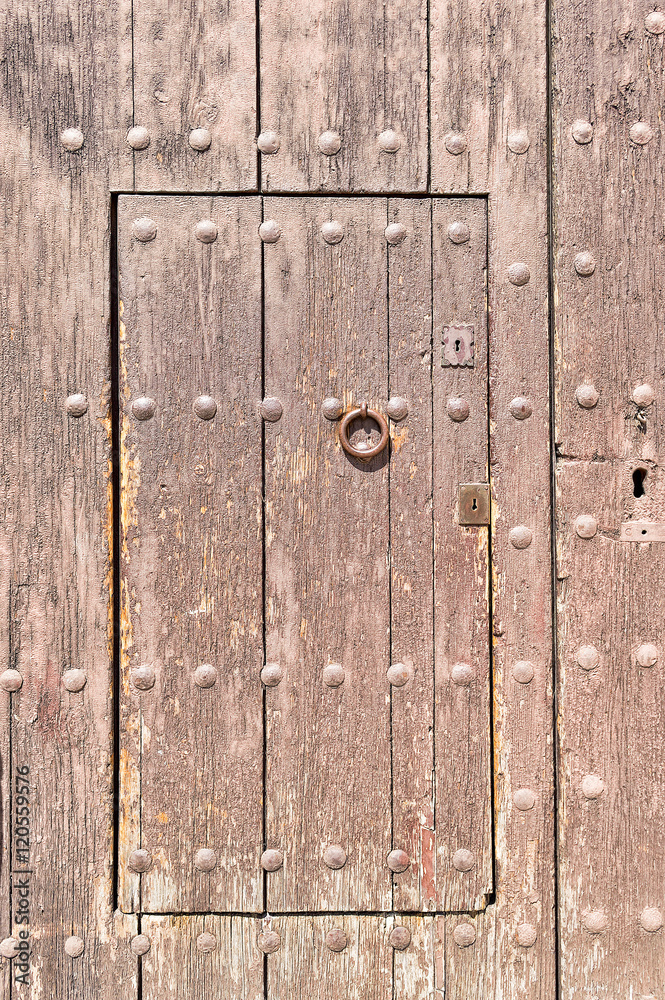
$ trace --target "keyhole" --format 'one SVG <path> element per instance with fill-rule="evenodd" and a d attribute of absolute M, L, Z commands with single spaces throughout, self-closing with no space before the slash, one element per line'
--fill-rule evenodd
<path fill-rule="evenodd" d="M 473 498 L 472 506 L 472 510 L 475 511 L 478 509 L 477 500 L 476 498 Z"/>
<path fill-rule="evenodd" d="M 646 492 L 644 485 L 647 475 L 647 469 L 643 468 L 636 468 L 633 472 L 632 476 L 633 480 L 633 493 L 636 498 L 644 496 Z"/>
<path fill-rule="evenodd" d="M 455 342 L 455 353 L 459 353 L 461 349 L 461 340 L 457 339 Z"/>

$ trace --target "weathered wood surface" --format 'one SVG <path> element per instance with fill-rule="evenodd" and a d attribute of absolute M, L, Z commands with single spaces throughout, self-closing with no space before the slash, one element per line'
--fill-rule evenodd
<path fill-rule="evenodd" d="M 581 984 L 596 996 L 660 996 L 665 986 L 663 942 L 665 847 L 662 819 L 665 783 L 663 668 L 665 641 L 662 612 L 664 561 L 661 544 L 619 541 L 621 524 L 629 520 L 665 522 L 662 427 L 664 271 L 660 249 L 663 175 L 661 113 L 665 81 L 663 47 L 665 15 L 646 3 L 597 3 L 587 0 L 573 9 L 561 2 L 553 6 L 553 120 L 555 200 L 554 232 L 555 298 L 559 665 L 559 816 L 561 981 L 563 998 L 578 997 Z M 634 496 L 633 471 L 645 470 L 644 496 Z"/>
<path fill-rule="evenodd" d="M 385 4 L 316 0 L 303 5 L 285 0 L 262 0 L 260 7 L 261 129 L 267 141 L 277 135 L 279 150 L 261 155 L 263 191 L 424 191 L 427 184 L 428 85 L 427 80 L 427 4 L 422 0 L 392 0 Z"/>
<path fill-rule="evenodd" d="M 123 786 L 120 855 L 123 906 L 155 912 L 202 910 L 259 912 L 262 908 L 262 792 L 263 750 L 261 666 L 263 651 L 262 625 L 261 420 L 261 278 L 260 207 L 257 198 L 120 197 L 118 212 L 121 321 L 122 629 L 122 710 Z M 131 871 L 131 853 L 140 848 L 150 853 L 152 866 L 140 878 Z M 146 242 L 135 237 L 152 224 L 156 237 Z M 151 671 L 149 689 L 136 671 Z"/>
<path fill-rule="evenodd" d="M 131 184 L 131 154 L 123 139 L 131 120 L 131 36 L 129 3 L 121 2 L 109 8 L 83 0 L 47 6 L 31 2 L 4 5 L 2 20 L 3 97 L 0 121 L 4 231 L 0 261 L 2 292 L 0 297 L 2 389 L 0 451 L 2 493 L 3 629 L 8 628 L 9 654 L 2 667 L 19 671 L 23 687 L 11 696 L 11 777 L 28 767 L 30 817 L 28 858 L 13 855 L 12 927 L 3 921 L 0 937 L 29 930 L 29 961 L 13 961 L 13 997 L 72 998 L 136 995 L 136 961 L 127 944 L 131 924 L 112 922 L 113 791 L 110 578 L 111 513 L 109 503 L 110 417 L 109 327 L 110 187 Z M 69 671 L 81 671 L 86 685 L 75 691 L 77 676 Z M 75 393 L 85 397 L 87 410 L 70 399 Z M 68 129 L 81 130 L 83 145 L 73 150 L 77 136 Z M 18 923 L 28 899 L 28 923 Z M 5 711 L 10 696 L 2 690 Z"/>
<path fill-rule="evenodd" d="M 193 3 L 173 2 L 165 5 L 155 0 L 135 0 L 133 7 L 133 126 L 147 131 L 148 145 L 144 133 L 132 132 L 127 138 L 134 143 L 134 177 L 136 190 L 185 191 L 252 190 L 257 186 L 256 116 L 256 29 L 254 0 L 233 0 L 221 6 L 197 0 Z"/>

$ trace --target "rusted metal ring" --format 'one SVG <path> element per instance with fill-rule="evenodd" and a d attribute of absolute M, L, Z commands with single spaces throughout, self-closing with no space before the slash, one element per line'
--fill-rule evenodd
<path fill-rule="evenodd" d="M 388 424 L 384 416 L 378 412 L 368 408 L 364 401 L 360 406 L 346 413 L 341 422 L 339 429 L 340 440 L 343 448 L 347 454 L 362 461 L 368 461 L 383 451 L 388 444 L 389 434 Z M 379 442 L 371 448 L 361 449 L 354 447 L 350 442 L 348 435 L 348 429 L 352 422 L 359 418 L 365 419 L 370 418 L 379 426 L 381 434 Z"/>

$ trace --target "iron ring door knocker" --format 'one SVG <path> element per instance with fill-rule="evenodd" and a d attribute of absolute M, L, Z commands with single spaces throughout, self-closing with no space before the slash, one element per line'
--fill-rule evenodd
<path fill-rule="evenodd" d="M 362 461 L 367 462 L 379 454 L 386 448 L 389 438 L 389 431 L 387 422 L 384 416 L 378 412 L 369 408 L 364 401 L 359 407 L 349 411 L 341 421 L 339 432 L 341 444 L 346 453 L 353 457 Z M 359 418 L 373 420 L 379 427 L 381 436 L 377 444 L 370 447 L 357 447 L 350 443 L 348 432 L 351 423 Z"/>

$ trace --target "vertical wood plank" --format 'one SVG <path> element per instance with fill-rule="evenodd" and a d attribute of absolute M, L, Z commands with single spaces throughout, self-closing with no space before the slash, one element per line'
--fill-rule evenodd
<path fill-rule="evenodd" d="M 137 190 L 178 191 L 254 190 L 257 184 L 255 3 L 251 0 L 238 0 L 216 7 L 198 0 L 194 3 L 174 2 L 164 5 L 154 0 L 133 0 L 134 89 L 134 127 L 147 131 L 148 145 L 144 131 L 127 136 L 134 143 L 135 185 Z"/>
<path fill-rule="evenodd" d="M 261 285 L 258 199 L 251 198 L 123 197 L 119 200 L 119 271 L 123 321 L 121 333 L 123 526 L 122 543 L 122 678 L 123 742 L 140 776 L 124 789 L 121 867 L 124 906 L 136 907 L 136 875 L 132 874 L 132 851 L 148 851 L 153 864 L 141 877 L 141 906 L 144 911 L 232 910 L 253 912 L 262 909 L 262 696 L 260 678 L 262 647 L 261 433 L 258 412 L 261 384 Z M 137 238 L 148 229 L 156 235 L 147 242 Z"/>
<path fill-rule="evenodd" d="M 24 997 L 56 996 L 66 999 L 136 993 L 135 960 L 112 916 L 113 785 L 110 584 L 110 512 L 108 498 L 110 446 L 109 324 L 110 188 L 131 185 L 131 153 L 123 141 L 131 119 L 131 22 L 129 4 L 123 0 L 111 9 L 82 0 L 51 5 L 5 5 L 2 18 L 3 96 L 0 127 L 5 234 L 0 255 L 0 297 L 2 394 L 0 448 L 3 515 L 1 550 L 9 583 L 3 621 L 11 623 L 9 662 L 22 676 L 22 688 L 12 696 L 12 777 L 21 768 L 28 768 L 30 820 L 26 858 L 16 858 L 11 905 L 14 934 L 29 931 L 29 958 L 13 966 L 14 995 Z"/>
<path fill-rule="evenodd" d="M 425 191 L 427 181 L 428 90 L 427 85 L 427 6 L 424 0 L 390 0 L 380 7 L 359 1 L 326 3 L 320 0 L 302 6 L 283 0 L 262 0 L 260 11 L 261 86 L 261 130 L 266 137 L 266 149 L 275 148 L 268 141 L 268 132 L 278 137 L 279 150 L 261 154 L 262 184 L 265 191 L 307 190 L 350 191 Z"/>
<path fill-rule="evenodd" d="M 390 850 L 390 721 L 387 670 L 389 614 L 388 548 L 388 472 L 385 453 L 365 464 L 346 456 L 339 442 L 337 424 L 324 418 L 323 400 L 336 396 L 348 409 L 364 401 L 383 412 L 388 391 L 385 200 L 271 199 L 265 200 L 264 215 L 282 230 L 278 242 L 265 244 L 265 392 L 282 401 L 282 419 L 266 427 L 266 657 L 282 669 L 280 684 L 267 688 L 267 770 L 266 774 L 267 846 L 283 853 L 284 867 L 268 875 L 268 910 L 389 908 L 390 872 L 385 861 Z M 341 666 L 344 682 L 331 687 L 322 673 L 329 663 Z M 323 857 L 330 846 L 340 848 L 330 860 L 342 868 L 329 867 Z M 342 241 L 328 244 L 321 232 L 325 232 Z"/>

